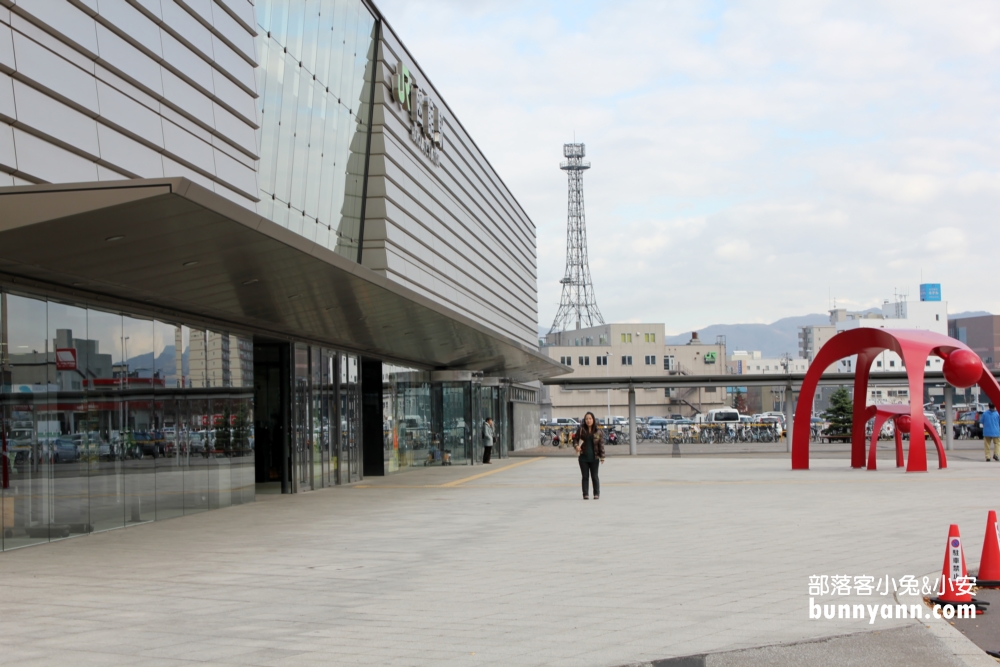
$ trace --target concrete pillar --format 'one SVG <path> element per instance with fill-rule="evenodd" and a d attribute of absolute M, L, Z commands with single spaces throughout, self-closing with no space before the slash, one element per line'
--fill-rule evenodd
<path fill-rule="evenodd" d="M 786 448 L 786 452 L 791 452 L 791 438 L 794 416 L 794 408 L 793 410 L 794 398 L 792 385 L 789 381 L 785 388 L 785 414 L 786 428 L 785 432 Z M 806 406 L 809 412 L 810 420 L 811 418 L 811 406 Z"/>
<path fill-rule="evenodd" d="M 629 408 L 630 440 L 629 444 L 631 457 L 637 455 L 637 451 L 636 434 L 637 430 L 636 411 L 636 397 L 634 387 L 630 384 L 628 392 Z"/>
<path fill-rule="evenodd" d="M 945 446 L 946 450 L 952 450 L 953 446 L 953 430 L 954 426 L 953 421 L 953 387 L 949 384 L 945 384 L 944 390 L 946 419 L 945 420 Z"/>

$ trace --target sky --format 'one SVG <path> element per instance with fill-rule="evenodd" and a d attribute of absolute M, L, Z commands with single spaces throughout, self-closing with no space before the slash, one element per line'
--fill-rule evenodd
<path fill-rule="evenodd" d="M 1000 290 L 994 287 L 1000 254 L 1000 4 L 994 0 L 785 0 L 735 2 L 488 0 L 377 0 L 378 7 L 537 227 L 539 319 L 543 329 L 552 324 L 565 266 L 567 180 L 559 166 L 564 142 L 583 141 L 592 167 L 584 176 L 590 266 L 598 305 L 606 322 L 664 322 L 668 332 L 690 331 L 714 323 L 763 322 L 840 307 L 866 309 L 903 292 L 916 299 L 920 282 L 939 282 L 950 313 L 975 310 L 1000 312 Z"/>

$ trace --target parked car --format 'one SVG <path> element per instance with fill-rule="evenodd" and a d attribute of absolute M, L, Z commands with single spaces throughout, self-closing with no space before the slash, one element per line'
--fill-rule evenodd
<path fill-rule="evenodd" d="M 925 411 L 924 414 L 925 417 L 930 423 L 935 430 L 939 437 L 943 435 L 943 429 L 941 424 L 934 411 Z"/>
<path fill-rule="evenodd" d="M 765 412 L 760 416 L 768 416 L 775 417 L 784 425 L 786 417 L 784 413 L 776 411 L 768 411 L 770 412 Z"/>
<path fill-rule="evenodd" d="M 740 419 L 741 415 L 736 409 L 726 408 L 721 409 L 710 410 L 706 415 L 705 421 L 712 423 L 737 423 L 741 421 Z"/>
<path fill-rule="evenodd" d="M 668 428 L 672 421 L 667 419 L 654 417 L 649 419 L 646 425 L 646 428 L 651 431 L 657 432 Z"/>
<path fill-rule="evenodd" d="M 962 435 L 962 429 L 966 430 L 969 438 L 979 439 L 983 439 L 983 432 L 980 418 L 982 413 L 977 411 L 968 411 L 959 414 L 956 421 L 965 423 L 955 425 L 955 437 Z"/>
<path fill-rule="evenodd" d="M 80 459 L 79 449 L 72 439 L 68 438 L 57 438 L 43 445 L 43 450 L 47 458 L 53 463 L 67 463 L 79 461 Z"/>

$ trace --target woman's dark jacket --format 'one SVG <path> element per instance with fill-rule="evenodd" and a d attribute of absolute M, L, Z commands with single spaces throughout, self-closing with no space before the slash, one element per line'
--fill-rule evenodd
<path fill-rule="evenodd" d="M 595 428 L 593 434 L 593 440 L 594 452 L 597 459 L 605 459 L 604 433 L 602 428 Z M 581 425 L 574 435 L 573 439 L 578 445 L 582 447 L 585 433 L 585 426 Z"/>

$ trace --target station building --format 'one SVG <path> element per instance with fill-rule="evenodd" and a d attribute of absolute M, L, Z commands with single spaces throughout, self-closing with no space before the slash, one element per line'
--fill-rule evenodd
<path fill-rule="evenodd" d="M 536 443 L 538 410 L 533 381 L 570 370 L 538 352 L 535 226 L 374 4 L 353 0 L 0 0 L 0 445 L 2 449 L 2 547 L 7 549 L 250 502 L 261 492 L 301 492 L 426 465 L 474 464 L 482 454 L 482 418 L 495 417 L 500 435 L 493 456 Z"/>

